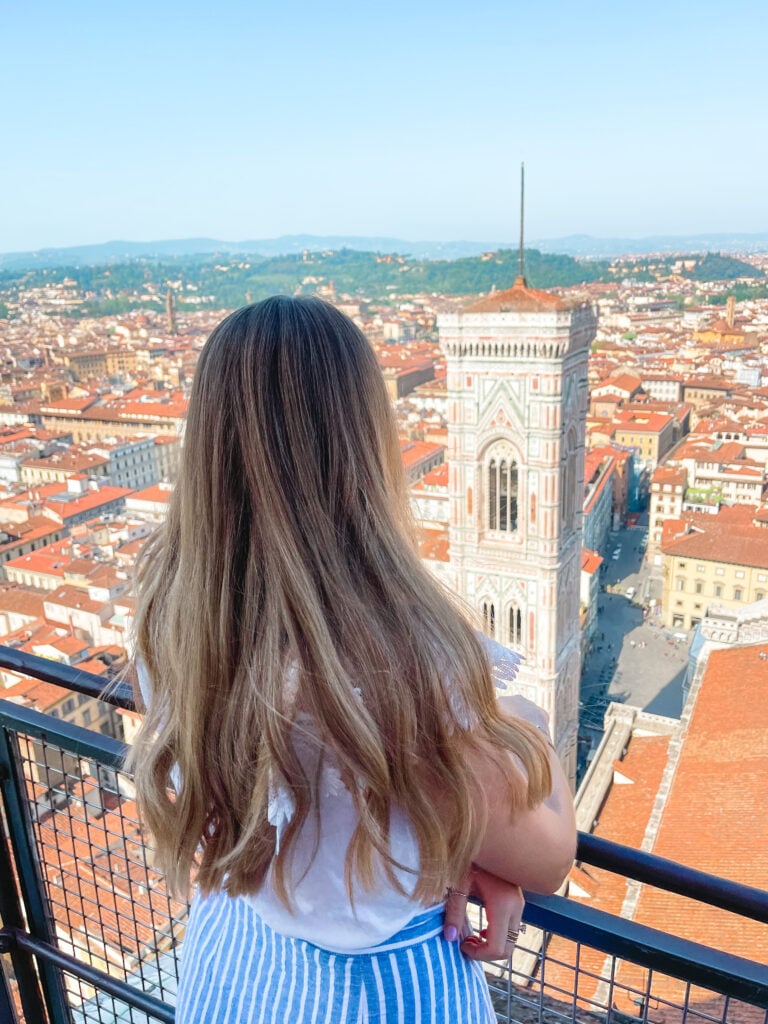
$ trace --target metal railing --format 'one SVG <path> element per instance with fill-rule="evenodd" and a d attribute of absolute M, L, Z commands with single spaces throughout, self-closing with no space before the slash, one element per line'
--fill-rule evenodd
<path fill-rule="evenodd" d="M 0 1021 L 24 1020 L 28 1024 L 86 1024 L 119 1021 L 173 1021 L 179 950 L 189 907 L 170 898 L 151 860 L 151 850 L 137 818 L 131 778 L 121 769 L 126 746 L 115 739 L 0 699 L 0 782 L 3 796 L 0 845 Z M 600 910 L 573 899 L 529 895 L 525 913 L 527 929 L 511 961 L 488 974 L 499 1020 L 561 1024 L 591 1021 L 612 1024 L 768 1024 L 768 966 Z M 748 920 L 768 924 L 768 894 L 581 833 L 577 864 L 669 891 Z M 48 681 L 93 698 L 101 695 L 103 679 L 0 646 L 0 667 Z M 132 710 L 130 694 L 124 685 L 107 698 L 115 707 Z"/>

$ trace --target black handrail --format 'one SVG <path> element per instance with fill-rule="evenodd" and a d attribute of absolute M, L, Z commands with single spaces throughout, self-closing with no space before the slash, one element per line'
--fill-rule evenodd
<path fill-rule="evenodd" d="M 135 710 L 131 686 L 124 682 L 109 680 L 106 685 L 103 677 L 86 671 L 4 645 L 0 645 L 0 668 L 6 669 L 72 690 L 125 710 Z"/>
<path fill-rule="evenodd" d="M 95 989 L 105 992 L 115 998 L 143 1012 L 148 1016 L 172 1024 L 174 1020 L 174 1009 L 165 1002 L 78 959 L 47 943 L 37 939 L 21 929 L 4 929 L 0 934 L 8 948 L 15 948 L 34 955 L 64 972 L 79 978 Z"/>
<path fill-rule="evenodd" d="M 650 853 L 625 846 L 592 834 L 579 832 L 576 860 L 642 882 L 757 921 L 768 924 L 768 892 L 707 873 Z"/>

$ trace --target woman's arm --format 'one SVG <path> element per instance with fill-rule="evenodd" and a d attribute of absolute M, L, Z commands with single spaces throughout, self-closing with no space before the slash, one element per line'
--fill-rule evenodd
<path fill-rule="evenodd" d="M 480 867 L 508 882 L 534 892 L 549 893 L 556 891 L 564 880 L 573 862 L 576 848 L 576 830 L 573 803 L 569 785 L 554 748 L 550 749 L 550 766 L 553 784 L 550 795 L 535 809 L 510 810 L 507 794 L 507 778 L 512 777 L 519 786 L 525 787 L 524 775 L 511 754 L 500 754 L 489 746 L 486 750 L 472 751 L 469 756 L 477 783 L 476 792 L 481 811 L 487 820 L 487 826 L 473 860 Z M 546 713 L 521 697 L 507 697 L 500 701 L 505 712 L 524 718 L 546 732 L 548 725 Z"/>

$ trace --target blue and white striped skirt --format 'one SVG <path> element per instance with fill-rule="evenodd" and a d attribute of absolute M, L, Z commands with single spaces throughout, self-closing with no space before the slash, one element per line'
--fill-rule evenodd
<path fill-rule="evenodd" d="M 182 950 L 176 1016 L 177 1024 L 385 1024 L 491 1024 L 496 1021 L 482 967 L 462 955 L 457 942 L 449 943 L 442 937 L 443 911 L 441 907 L 418 915 L 397 935 L 364 953 L 349 954 L 333 953 L 303 940 L 282 936 L 266 925 L 246 900 L 220 894 L 203 898 L 198 894 L 193 902 Z"/>

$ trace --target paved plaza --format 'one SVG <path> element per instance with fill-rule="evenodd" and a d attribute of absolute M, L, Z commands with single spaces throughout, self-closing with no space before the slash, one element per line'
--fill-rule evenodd
<path fill-rule="evenodd" d="M 686 670 L 690 637 L 664 629 L 660 620 L 661 577 L 659 568 L 652 569 L 644 563 L 641 547 L 645 531 L 642 526 L 623 530 L 613 536 L 609 552 L 620 546 L 621 552 L 618 561 L 608 557 L 601 572 L 602 591 L 600 595 L 597 630 L 592 650 L 586 660 L 581 686 L 581 730 L 583 741 L 593 748 L 600 736 L 604 711 L 608 701 L 621 701 L 657 714 L 678 718 L 682 709 L 682 688 Z M 648 607 L 653 599 L 657 605 L 644 615 L 643 606 Z M 633 601 L 627 598 L 626 589 L 634 587 Z"/>

